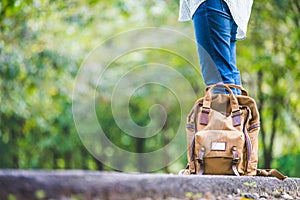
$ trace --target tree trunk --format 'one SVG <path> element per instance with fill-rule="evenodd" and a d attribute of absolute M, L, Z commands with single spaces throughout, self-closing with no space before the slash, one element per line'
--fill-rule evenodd
<path fill-rule="evenodd" d="M 97 159 L 93 157 L 95 162 L 97 166 L 97 170 L 98 170 L 102 171 L 103 169 L 103 163 L 101 162 Z"/>
<path fill-rule="evenodd" d="M 144 153 L 145 149 L 145 138 L 136 138 L 136 153 Z M 147 171 L 147 164 L 146 160 L 141 157 L 138 157 L 137 163 L 138 171 L 142 172 Z"/>
<path fill-rule="evenodd" d="M 267 146 L 266 139 L 266 133 L 264 127 L 264 120 L 261 116 L 260 121 L 261 125 L 260 132 L 262 139 L 263 153 L 264 157 L 264 161 L 263 168 L 266 168 L 266 164 L 267 162 L 271 163 L 271 160 L 267 161 L 268 156 L 270 153 L 268 152 L 269 150 Z M 265 100 L 264 95 L 262 91 L 263 75 L 263 74 L 262 70 L 259 70 L 257 74 L 258 78 L 258 100 L 259 98 L 258 109 L 259 113 L 261 114 L 263 109 L 264 103 Z"/>

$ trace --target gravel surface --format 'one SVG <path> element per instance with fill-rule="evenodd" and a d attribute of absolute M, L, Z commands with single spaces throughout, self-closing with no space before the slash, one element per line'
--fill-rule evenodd
<path fill-rule="evenodd" d="M 224 176 L 199 176 L 195 175 L 183 176 L 168 174 L 155 174 L 125 173 L 74 170 L 56 171 L 43 171 L 35 170 L 31 171 L 21 170 L 2 170 L 0 173 L 0 200 L 10 199 L 27 200 L 41 199 L 82 200 L 80 199 L 95 200 L 131 200 L 135 199 L 142 200 L 175 200 L 179 199 L 190 200 L 213 199 L 211 200 L 237 199 L 241 200 L 252 199 L 300 199 L 300 178 L 288 178 L 282 181 L 272 177 L 246 177 Z"/>

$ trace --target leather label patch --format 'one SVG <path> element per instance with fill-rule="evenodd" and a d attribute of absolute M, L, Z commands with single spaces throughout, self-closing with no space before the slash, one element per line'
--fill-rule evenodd
<path fill-rule="evenodd" d="M 226 149 L 226 142 L 212 142 L 211 145 L 211 150 L 214 151 L 225 151 Z"/>

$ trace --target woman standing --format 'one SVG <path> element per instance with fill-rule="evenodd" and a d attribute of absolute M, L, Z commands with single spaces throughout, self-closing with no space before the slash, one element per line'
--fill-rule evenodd
<path fill-rule="evenodd" d="M 250 16 L 253 0 L 180 0 L 179 21 L 184 21 L 193 20 L 195 34 L 203 79 L 206 85 L 211 85 L 220 82 L 241 85 L 241 80 L 240 73 L 236 65 L 236 39 L 244 39 L 246 36 L 247 26 Z M 239 94 L 239 90 L 233 90 L 234 94 Z"/>

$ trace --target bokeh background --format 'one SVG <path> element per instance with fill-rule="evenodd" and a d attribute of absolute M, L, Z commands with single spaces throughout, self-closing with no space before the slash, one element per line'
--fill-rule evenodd
<path fill-rule="evenodd" d="M 192 22 L 177 22 L 179 0 L 124 0 L 89 0 L 85 1 L 73 0 L 60 1 L 50 0 L 1 0 L 0 5 L 0 153 L 0 168 L 33 169 L 69 169 L 116 170 L 92 156 L 80 139 L 74 123 L 72 109 L 72 95 L 78 70 L 90 52 L 112 36 L 133 29 L 151 27 L 161 27 L 177 31 L 194 40 Z M 259 149 L 259 168 L 276 168 L 289 176 L 300 177 L 300 148 L 299 143 L 300 115 L 300 69 L 300 2 L 296 0 L 260 0 L 254 2 L 246 40 L 237 42 L 237 63 L 241 72 L 244 86 L 257 102 L 261 117 L 261 125 Z M 104 94 L 97 96 L 99 103 L 95 108 L 99 121 L 108 138 L 117 146 L 130 152 L 139 153 L 151 152 L 166 146 L 175 137 L 181 118 L 189 113 L 182 113 L 175 101 L 169 100 L 175 94 L 155 85 L 146 87 L 132 95 L 129 102 L 129 108 L 132 119 L 140 126 L 146 126 L 150 121 L 149 108 L 156 103 L 164 104 L 163 98 L 172 103 L 166 105 L 167 119 L 160 131 L 154 136 L 149 138 L 133 137 L 127 134 L 115 123 L 111 108 L 111 99 Z M 113 62 L 111 76 L 107 75 L 105 82 L 109 83 L 127 68 L 113 66 L 144 65 L 155 61 L 162 64 L 167 63 L 186 78 L 190 83 L 198 97 L 203 96 L 204 85 L 198 70 L 192 67 L 190 62 L 199 63 L 195 46 L 185 45 L 170 34 L 170 42 L 190 56 L 188 61 L 165 50 L 155 51 L 136 51 Z M 186 165 L 185 153 L 178 159 L 155 172 L 175 173 Z M 143 166 L 137 166 L 123 162 L 127 171 L 145 171 Z M 113 149 L 100 149 L 107 158 L 114 155 Z M 169 159 L 172 152 L 168 151 L 162 157 L 164 162 Z M 191 107 L 195 100 L 191 98 L 188 102 Z M 181 82 L 175 80 L 172 82 L 175 86 Z M 104 47 L 109 49 L 109 43 Z M 187 142 L 183 139 L 181 145 Z M 173 147 L 175 154 L 177 147 Z M 186 132 L 182 131 L 183 138 Z"/>

